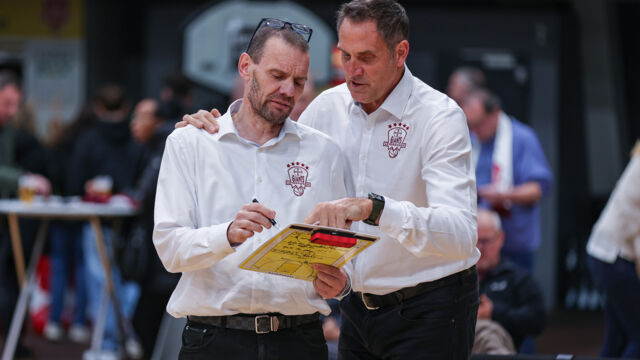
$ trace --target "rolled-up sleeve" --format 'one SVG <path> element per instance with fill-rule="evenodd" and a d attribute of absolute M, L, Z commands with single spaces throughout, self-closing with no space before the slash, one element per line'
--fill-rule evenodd
<path fill-rule="evenodd" d="M 228 255 L 234 252 L 228 241 L 226 233 L 230 222 L 223 223 L 205 227 L 199 227 L 197 212 L 196 183 L 194 178 L 195 170 L 195 157 L 193 151 L 188 147 L 183 145 L 175 132 L 168 137 L 159 174 L 155 206 L 155 223 L 153 235 L 153 241 L 159 256 L 166 269 L 171 272 L 182 272 L 199 270 L 213 265 Z"/>

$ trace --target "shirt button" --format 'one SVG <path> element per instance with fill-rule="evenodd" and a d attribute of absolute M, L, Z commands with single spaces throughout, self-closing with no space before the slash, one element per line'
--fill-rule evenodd
<path fill-rule="evenodd" d="M 360 158 L 361 161 L 365 161 L 366 160 L 366 156 L 365 155 L 361 155 Z"/>
<path fill-rule="evenodd" d="M 261 183 L 262 182 L 262 178 L 260 177 L 258 177 L 257 180 L 258 183 Z"/>

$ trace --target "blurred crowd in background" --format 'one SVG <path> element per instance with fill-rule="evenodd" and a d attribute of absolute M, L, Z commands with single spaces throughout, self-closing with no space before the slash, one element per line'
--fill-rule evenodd
<path fill-rule="evenodd" d="M 3 63 L 0 56 L 0 199 L 21 198 L 32 201 L 55 198 L 59 201 L 85 201 L 105 203 L 116 194 L 139 210 L 139 215 L 126 221 L 122 229 L 113 229 L 106 223 L 105 237 L 117 266 L 115 277 L 123 315 L 130 320 L 125 348 L 119 348 L 117 326 L 113 314 L 109 314 L 103 347 L 107 351 L 125 353 L 132 358 L 151 358 L 167 301 L 180 275 L 170 274 L 162 267 L 151 241 L 155 189 L 165 140 L 182 116 L 198 110 L 194 105 L 194 89 L 207 82 L 176 70 L 162 77 L 161 86 L 151 98 L 135 99 L 124 85 L 115 82 L 105 83 L 92 90 L 88 101 L 69 120 L 51 115 L 43 132 L 36 118 L 38 103 L 25 101 L 23 72 L 15 69 L 14 62 Z M 474 353 L 506 354 L 536 352 L 534 337 L 544 331 L 546 314 L 543 291 L 534 278 L 537 251 L 541 243 L 541 202 L 553 187 L 553 174 L 537 133 L 531 127 L 515 118 L 497 95 L 506 89 L 489 88 L 490 76 L 477 67 L 465 65 L 448 74 L 446 87 L 439 88 L 457 102 L 465 113 L 474 144 L 473 154 L 479 195 L 478 245 L 483 255 L 478 263 L 481 295 Z M 48 237 L 48 264 L 41 273 L 45 279 L 49 299 L 44 315 L 34 322 L 37 331 L 50 341 L 66 339 L 88 345 L 104 279 L 92 231 L 87 223 L 53 222 Z M 635 321 L 627 311 L 633 304 L 614 304 L 614 299 L 625 298 L 615 289 L 624 289 L 624 283 L 637 292 L 639 246 L 637 229 L 640 217 L 630 217 L 624 226 L 631 234 L 611 251 L 602 243 L 607 224 L 600 224 L 589 252 L 589 267 L 611 301 L 606 304 L 608 326 L 606 336 L 610 356 L 623 355 L 626 344 L 617 340 L 631 332 L 637 334 L 638 323 L 630 325 L 624 319 Z M 1 338 L 5 339 L 20 290 L 5 217 L 0 220 L 0 308 Z M 312 76 L 291 115 L 294 121 L 320 91 L 341 82 L 340 65 L 334 52 L 324 53 L 332 73 L 320 82 Z M 335 357 L 341 316 L 335 311 L 325 321 L 325 336 Z M 30 253 L 38 220 L 21 220 L 20 225 L 26 254 Z M 236 81 L 228 95 L 222 96 L 228 103 L 242 96 L 241 82 Z M 30 358 L 34 351 L 19 340 L 16 357 Z M 606 265 L 613 262 L 619 267 L 625 267 L 627 279 L 617 278 Z M 638 204 L 606 206 L 623 206 L 622 214 L 638 214 Z M 631 161 L 626 183 L 638 184 Z M 636 149 L 634 153 L 636 164 L 640 152 Z M 57 25 L 55 16 L 47 21 Z M 512 168 L 500 174 L 505 165 Z M 629 193 L 627 201 L 637 195 Z M 216 101 L 216 107 L 226 102 Z"/>

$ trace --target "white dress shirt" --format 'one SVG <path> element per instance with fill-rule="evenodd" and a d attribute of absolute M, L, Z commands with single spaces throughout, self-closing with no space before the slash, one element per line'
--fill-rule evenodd
<path fill-rule="evenodd" d="M 318 202 L 333 200 L 347 196 L 344 173 L 345 161 L 337 144 L 322 133 L 287 119 L 279 136 L 266 142 L 261 146 L 241 138 L 236 131 L 231 114 L 237 112 L 242 103 L 238 99 L 220 119 L 220 131 L 213 135 L 192 127 L 177 129 L 168 137 L 159 176 L 155 208 L 155 223 L 153 241 L 162 262 L 169 272 L 183 272 L 180 280 L 169 301 L 167 311 L 174 317 L 228 315 L 238 313 L 262 313 L 277 312 L 287 315 L 309 314 L 318 311 L 326 315 L 331 311 L 326 302 L 316 293 L 311 282 L 239 269 L 239 264 L 252 252 L 279 231 L 274 227 L 256 234 L 238 247 L 232 248 L 227 239 L 227 228 L 243 205 L 250 203 L 254 197 L 262 204 L 276 211 L 275 219 L 281 227 L 304 220 Z"/>
<path fill-rule="evenodd" d="M 352 261 L 351 281 L 353 290 L 376 294 L 384 294 L 423 282 L 435 280 L 466 269 L 475 264 L 480 255 L 476 247 L 477 235 L 476 211 L 477 201 L 474 170 L 471 165 L 471 145 L 465 117 L 461 109 L 450 99 L 413 76 L 406 66 L 403 77 L 381 106 L 369 116 L 352 98 L 345 83 L 321 93 L 303 113 L 299 121 L 325 133 L 340 144 L 350 166 L 357 197 L 366 197 L 370 191 L 384 196 L 386 202 L 378 227 L 356 223 L 359 230 L 382 238 Z"/>
<path fill-rule="evenodd" d="M 587 245 L 588 254 L 604 262 L 614 263 L 618 256 L 633 262 L 640 261 L 640 151 L 636 150 L 637 152 L 632 158 L 620 178 L 606 205 L 593 229 Z"/>

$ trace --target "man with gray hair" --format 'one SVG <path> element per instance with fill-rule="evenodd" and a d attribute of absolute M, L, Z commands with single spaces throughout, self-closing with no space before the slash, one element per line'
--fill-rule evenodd
<path fill-rule="evenodd" d="M 505 238 L 505 234 L 501 226 L 501 220 L 497 213 L 484 209 L 478 209 L 478 240 L 477 245 L 482 254 L 476 265 L 480 280 L 480 302 L 473 353 L 504 354 L 512 354 L 516 352 L 526 336 L 532 336 L 541 333 L 545 325 L 545 312 L 541 291 L 529 273 L 500 256 Z"/>
<path fill-rule="evenodd" d="M 446 91 L 447 95 L 461 105 L 466 96 L 474 89 L 482 88 L 486 86 L 486 79 L 484 74 L 480 69 L 469 66 L 463 66 L 454 70 L 454 71 L 449 78 Z"/>

